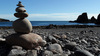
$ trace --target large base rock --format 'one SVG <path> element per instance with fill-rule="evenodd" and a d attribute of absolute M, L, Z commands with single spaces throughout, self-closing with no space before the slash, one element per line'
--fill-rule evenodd
<path fill-rule="evenodd" d="M 19 19 L 13 22 L 13 27 L 16 32 L 27 33 L 28 33 L 32 31 L 32 25 L 28 19 Z"/>
<path fill-rule="evenodd" d="M 6 42 L 11 45 L 16 45 L 21 46 L 26 49 L 30 49 L 38 47 L 40 45 L 45 45 L 46 44 L 46 40 L 45 42 L 39 35 L 33 33 L 25 34 L 20 33 L 17 33 L 10 35 L 7 37 L 6 38 Z"/>

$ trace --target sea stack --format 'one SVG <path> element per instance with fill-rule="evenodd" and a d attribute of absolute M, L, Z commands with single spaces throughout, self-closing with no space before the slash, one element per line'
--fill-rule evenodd
<path fill-rule="evenodd" d="M 28 13 L 26 13 L 26 9 L 23 8 L 25 7 L 21 4 L 20 0 L 17 6 L 19 7 L 16 8 L 16 12 L 18 12 L 13 15 L 18 18 L 18 19 L 13 22 L 13 27 L 16 33 L 10 35 L 6 37 L 6 42 L 11 45 L 16 45 L 21 46 L 26 49 L 33 49 L 39 47 L 37 46 L 42 46 L 46 44 L 46 41 L 42 39 L 42 37 L 36 34 L 32 33 L 31 34 L 32 28 L 32 26 L 29 20 L 25 18 L 28 17 Z"/>

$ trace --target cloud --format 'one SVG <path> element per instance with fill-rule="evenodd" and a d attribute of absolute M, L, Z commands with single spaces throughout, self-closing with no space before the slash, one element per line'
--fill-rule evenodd
<path fill-rule="evenodd" d="M 30 15 L 26 18 L 32 21 L 63 21 L 76 20 L 79 15 L 81 15 L 81 13 L 53 13 L 49 14 L 28 14 Z M 13 20 L 13 21 L 17 19 L 16 16 L 15 18 L 13 14 L 0 14 L 0 18 L 5 18 L 6 19 Z M 88 18 L 92 18 L 90 17 L 95 16 L 96 19 L 98 14 L 88 14 Z"/>

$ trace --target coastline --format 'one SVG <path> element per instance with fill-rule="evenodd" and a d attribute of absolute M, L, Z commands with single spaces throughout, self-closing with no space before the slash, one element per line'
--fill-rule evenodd
<path fill-rule="evenodd" d="M 35 29 L 58 29 L 71 28 L 86 28 L 91 27 L 89 28 L 94 27 L 100 27 L 100 25 L 53 25 L 51 24 L 47 26 L 32 26 L 34 30 Z M 0 26 L 0 29 L 13 29 L 13 27 L 11 26 Z"/>

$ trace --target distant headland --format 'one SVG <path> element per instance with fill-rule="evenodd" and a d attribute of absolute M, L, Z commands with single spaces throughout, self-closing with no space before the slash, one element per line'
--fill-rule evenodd
<path fill-rule="evenodd" d="M 0 22 L 9 22 L 11 20 L 0 18 Z"/>
<path fill-rule="evenodd" d="M 100 13 L 97 17 L 97 20 L 93 15 L 89 20 L 87 14 L 85 11 L 84 13 L 80 14 L 82 15 L 79 15 L 77 19 L 73 21 L 69 21 L 69 22 L 73 22 L 82 23 L 91 23 L 100 24 Z"/>

